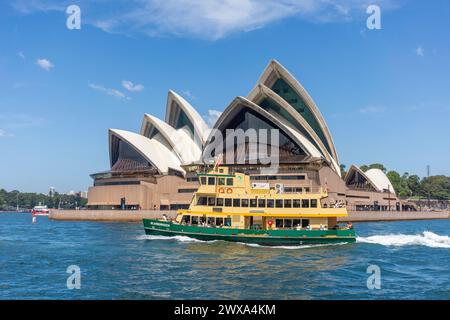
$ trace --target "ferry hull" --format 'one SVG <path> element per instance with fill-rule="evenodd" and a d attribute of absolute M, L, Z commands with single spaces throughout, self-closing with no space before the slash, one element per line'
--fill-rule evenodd
<path fill-rule="evenodd" d="M 349 243 L 355 242 L 355 233 L 353 229 L 347 230 L 258 230 L 225 228 L 217 228 L 193 226 L 185 226 L 170 222 L 153 219 L 144 219 L 143 221 L 146 234 L 149 235 L 175 236 L 185 236 L 204 241 L 221 240 L 226 241 L 257 244 L 268 246 L 293 246 L 315 244 L 326 244 Z"/>

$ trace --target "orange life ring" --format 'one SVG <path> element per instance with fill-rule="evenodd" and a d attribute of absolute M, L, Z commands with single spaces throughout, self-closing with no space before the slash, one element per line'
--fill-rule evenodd
<path fill-rule="evenodd" d="M 268 220 L 268 222 L 267 222 L 269 226 L 272 226 L 273 222 L 272 220 Z"/>
<path fill-rule="evenodd" d="M 226 190 L 222 187 L 218 189 L 219 194 L 220 193 L 224 193 L 225 191 Z"/>
<path fill-rule="evenodd" d="M 228 193 L 226 194 L 231 194 L 233 192 L 232 188 L 227 188 L 226 192 Z"/>

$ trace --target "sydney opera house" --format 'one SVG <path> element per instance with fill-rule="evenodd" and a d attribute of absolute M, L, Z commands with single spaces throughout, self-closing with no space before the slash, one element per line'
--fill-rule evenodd
<path fill-rule="evenodd" d="M 324 199 L 323 205 L 333 205 L 337 202 L 345 203 L 350 210 L 413 210 L 411 206 L 399 200 L 391 183 L 382 170 L 372 169 L 364 172 L 355 165 L 351 166 L 346 176 L 342 178 L 338 153 L 325 120 L 311 97 L 303 87 L 279 62 L 272 60 L 262 74 L 253 90 L 245 97 L 236 97 L 225 109 L 211 129 L 190 103 L 173 91 L 169 90 L 164 121 L 149 114 L 144 115 L 140 133 L 115 129 L 109 129 L 109 147 L 110 169 L 104 172 L 93 174 L 94 184 L 88 191 L 88 206 L 92 209 L 173 210 L 187 207 L 198 184 L 196 173 L 209 165 L 202 155 L 214 139 L 211 133 L 216 129 L 225 136 L 228 129 L 278 129 L 278 164 L 276 172 L 267 170 L 267 163 L 253 159 L 253 149 L 249 142 L 230 144 L 223 144 L 222 156 L 231 151 L 242 156 L 243 162 L 223 161 L 223 165 L 229 166 L 231 171 L 249 173 L 254 183 L 263 182 L 283 187 L 284 192 L 308 192 L 320 187 L 328 189 L 328 198 Z"/>

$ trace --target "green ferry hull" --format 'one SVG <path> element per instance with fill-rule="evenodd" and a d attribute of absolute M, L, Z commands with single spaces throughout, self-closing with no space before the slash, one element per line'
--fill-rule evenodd
<path fill-rule="evenodd" d="M 258 230 L 212 227 L 190 226 L 182 225 L 172 222 L 153 219 L 143 219 L 144 228 L 147 235 L 178 236 L 185 236 L 200 240 L 207 241 L 219 240 L 255 244 L 267 246 L 293 246 L 304 245 L 325 244 L 352 243 L 356 241 L 355 233 L 353 229 L 343 230 Z"/>

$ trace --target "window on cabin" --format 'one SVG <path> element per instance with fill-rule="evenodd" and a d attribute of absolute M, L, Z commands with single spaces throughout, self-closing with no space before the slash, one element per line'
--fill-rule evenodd
<path fill-rule="evenodd" d="M 199 197 L 197 201 L 197 205 L 206 205 L 207 203 L 207 197 Z"/>
<path fill-rule="evenodd" d="M 292 222 L 292 226 L 295 227 L 301 227 L 301 219 L 293 219 Z"/>
<path fill-rule="evenodd" d="M 232 199 L 230 198 L 226 198 L 225 201 L 225 207 L 231 207 L 232 205 Z"/>
<path fill-rule="evenodd" d="M 217 206 L 223 206 L 224 202 L 224 199 L 222 198 L 217 198 L 216 203 Z"/>
<path fill-rule="evenodd" d="M 227 178 L 226 181 L 226 185 L 229 186 L 233 186 L 233 178 Z"/>
<path fill-rule="evenodd" d="M 241 201 L 242 207 L 248 207 L 249 205 L 249 200 L 247 199 L 242 199 Z"/>
<path fill-rule="evenodd" d="M 278 208 L 283 208 L 283 200 L 279 199 L 275 201 L 275 207 Z"/>
<path fill-rule="evenodd" d="M 215 225 L 215 217 L 208 217 L 207 220 L 207 224 L 210 225 Z"/>
<path fill-rule="evenodd" d="M 310 223 L 309 219 L 302 219 L 302 226 L 303 228 L 308 227 Z"/>
<path fill-rule="evenodd" d="M 224 221 L 224 225 L 226 226 L 231 227 L 231 218 L 225 218 Z"/>
<path fill-rule="evenodd" d="M 250 207 L 257 207 L 257 199 L 250 199 Z"/>
<path fill-rule="evenodd" d="M 206 177 L 200 177 L 200 182 L 202 185 L 206 185 L 207 179 L 206 181 Z"/>
<path fill-rule="evenodd" d="M 287 228 L 291 228 L 292 226 L 292 219 L 284 219 L 284 227 Z"/>
<path fill-rule="evenodd" d="M 191 219 L 191 224 L 194 225 L 198 225 L 199 221 L 199 217 L 197 216 L 192 216 Z"/>
<path fill-rule="evenodd" d="M 302 208 L 309 208 L 309 199 L 302 199 Z"/>
<path fill-rule="evenodd" d="M 208 206 L 215 206 L 216 204 L 216 198 L 212 197 L 209 197 L 208 200 Z"/>
<path fill-rule="evenodd" d="M 258 199 L 258 207 L 261 208 L 265 208 L 266 206 L 266 199 Z"/>
<path fill-rule="evenodd" d="M 268 199 L 267 202 L 267 207 L 270 208 L 274 208 L 274 200 L 272 199 Z"/>
<path fill-rule="evenodd" d="M 184 215 L 182 218 L 182 223 L 186 224 L 190 224 L 190 222 L 191 216 L 189 215 Z"/>
<path fill-rule="evenodd" d="M 225 178 L 218 178 L 218 185 L 223 186 L 225 185 Z"/>
<path fill-rule="evenodd" d="M 300 208 L 300 206 L 301 204 L 299 199 L 294 199 L 293 202 L 293 207 L 296 208 Z"/>
<path fill-rule="evenodd" d="M 276 228 L 283 228 L 283 219 L 277 219 L 276 218 L 275 223 Z"/>
<path fill-rule="evenodd" d="M 239 199 L 233 199 L 233 207 L 240 207 L 241 205 L 241 200 Z"/>
<path fill-rule="evenodd" d="M 284 207 L 287 208 L 291 208 L 292 206 L 292 201 L 289 199 L 285 199 L 284 202 Z"/>
<path fill-rule="evenodd" d="M 317 208 L 317 203 L 318 205 L 317 200 L 317 199 L 311 199 L 311 208 Z"/>
<path fill-rule="evenodd" d="M 215 177 L 208 177 L 208 185 L 215 185 L 216 180 Z"/>
<path fill-rule="evenodd" d="M 218 226 L 222 226 L 224 222 L 223 223 L 223 218 L 221 217 L 217 217 L 216 220 L 216 225 Z"/>

